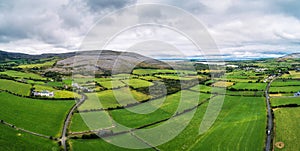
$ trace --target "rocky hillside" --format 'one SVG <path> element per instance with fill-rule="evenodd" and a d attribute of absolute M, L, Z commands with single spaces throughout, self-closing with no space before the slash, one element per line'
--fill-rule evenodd
<path fill-rule="evenodd" d="M 101 51 L 87 51 L 77 52 L 74 56 L 58 61 L 54 67 L 48 70 L 55 71 L 65 73 L 73 73 L 74 69 L 77 72 L 85 73 L 94 72 L 97 74 L 126 73 L 130 73 L 133 68 L 158 68 L 162 69 L 167 68 L 171 68 L 167 64 L 161 61 L 141 55 L 136 53 L 128 52 L 123 52 L 107 50 Z"/>
<path fill-rule="evenodd" d="M 278 61 L 284 61 L 288 59 L 299 59 L 300 57 L 300 53 L 293 53 L 291 54 L 286 55 L 282 57 L 280 57 L 276 60 Z"/>

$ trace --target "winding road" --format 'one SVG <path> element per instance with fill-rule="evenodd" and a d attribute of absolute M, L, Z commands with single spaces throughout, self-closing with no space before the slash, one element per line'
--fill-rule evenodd
<path fill-rule="evenodd" d="M 60 137 L 61 144 L 63 147 L 65 151 L 67 151 L 66 141 L 67 139 L 67 129 L 69 125 L 72 115 L 76 108 L 82 104 L 86 99 L 86 96 L 84 95 L 82 95 L 81 99 L 71 108 L 64 122 L 62 134 L 61 139 Z"/>
<path fill-rule="evenodd" d="M 265 91 L 266 100 L 267 108 L 267 135 L 265 147 L 265 151 L 271 151 L 272 140 L 273 132 L 273 119 L 272 110 L 271 106 L 270 101 L 269 91 L 271 84 L 276 77 L 274 77 L 268 84 Z"/>

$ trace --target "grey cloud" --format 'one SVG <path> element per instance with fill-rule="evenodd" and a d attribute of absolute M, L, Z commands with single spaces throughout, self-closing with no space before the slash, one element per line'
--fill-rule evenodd
<path fill-rule="evenodd" d="M 98 12 L 103 10 L 104 9 L 116 9 L 124 7 L 128 5 L 135 4 L 136 2 L 136 0 L 87 0 L 87 3 L 89 7 L 90 7 L 92 11 L 94 11 Z"/>

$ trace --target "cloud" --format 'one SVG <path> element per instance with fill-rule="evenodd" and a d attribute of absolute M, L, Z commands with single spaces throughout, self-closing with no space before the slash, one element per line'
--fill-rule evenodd
<path fill-rule="evenodd" d="M 300 1 L 296 0 L 254 0 L 250 1 L 246 0 L 225 0 L 221 1 L 217 0 L 188 0 L 184 1 L 180 0 L 130 0 L 126 1 L 114 0 L 47 0 L 43 1 L 33 0 L 11 0 L 9 1 L 0 1 L 0 49 L 14 51 L 18 51 L 30 53 L 57 52 L 76 51 L 80 46 L 81 42 L 90 30 L 103 16 L 122 8 L 133 4 L 156 3 L 169 5 L 178 7 L 194 15 L 204 25 L 215 41 L 219 49 L 226 55 L 230 54 L 234 57 L 240 56 L 245 57 L 245 54 L 252 57 L 256 54 L 266 55 L 265 53 L 281 54 L 299 51 L 300 35 Z M 164 41 L 175 46 L 188 54 L 197 56 L 200 54 L 195 54 L 195 48 L 189 43 L 184 40 L 168 30 L 158 29 L 148 31 L 145 29 L 134 29 L 116 38 L 115 42 L 110 44 L 108 48 L 113 49 L 125 49 L 137 44 L 139 40 L 144 38 L 145 32 L 149 32 L 158 40 Z M 126 22 L 133 22 L 137 20 L 153 19 L 157 22 L 167 20 L 166 15 L 161 12 L 156 7 L 148 10 L 139 10 L 140 15 L 137 19 L 135 14 L 127 14 L 126 20 L 119 20 L 115 18 L 111 20 L 106 20 L 106 24 L 99 28 L 101 34 L 118 27 L 109 26 L 115 21 Z M 169 51 L 160 50 L 154 54 L 145 52 L 145 55 L 166 56 L 168 55 L 174 57 L 177 53 L 173 54 Z M 175 17 L 169 20 L 170 24 L 177 22 Z M 193 31 L 197 29 L 191 27 L 185 30 Z M 190 25 L 190 22 L 183 22 L 184 26 Z M 96 32 L 95 37 L 99 36 Z"/>

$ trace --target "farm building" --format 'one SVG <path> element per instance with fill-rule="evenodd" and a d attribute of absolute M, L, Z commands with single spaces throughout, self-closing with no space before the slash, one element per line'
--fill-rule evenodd
<path fill-rule="evenodd" d="M 36 96 L 43 96 L 50 97 L 54 97 L 54 92 L 50 92 L 46 90 L 44 90 L 40 92 L 36 91 L 33 91 L 33 95 Z"/>
<path fill-rule="evenodd" d="M 300 96 L 300 91 L 296 93 L 295 92 L 294 96 Z"/>

